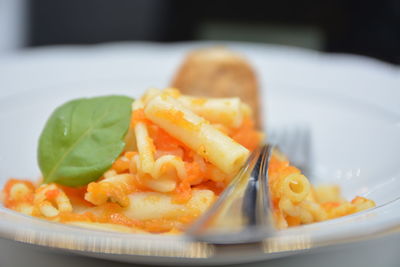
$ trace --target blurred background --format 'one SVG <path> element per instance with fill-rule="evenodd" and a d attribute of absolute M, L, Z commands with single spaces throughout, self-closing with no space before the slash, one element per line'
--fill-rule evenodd
<path fill-rule="evenodd" d="M 229 40 L 288 45 L 330 52 L 351 53 L 369 56 L 391 63 L 400 64 L 400 0 L 333 0 L 321 1 L 305 0 L 255 1 L 249 0 L 243 1 L 195 1 L 173 0 L 73 0 L 64 1 L 44 0 L 0 0 L 0 53 L 8 53 L 20 48 L 62 44 L 88 44 L 119 41 L 143 41 L 170 42 L 200 40 Z"/>

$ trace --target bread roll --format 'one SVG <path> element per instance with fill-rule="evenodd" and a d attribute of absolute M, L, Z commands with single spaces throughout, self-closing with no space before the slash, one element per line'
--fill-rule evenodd
<path fill-rule="evenodd" d="M 253 110 L 256 123 L 258 128 L 261 128 L 260 106 L 259 99 L 258 84 L 255 72 L 247 61 L 239 55 L 231 51 L 221 47 L 214 47 L 205 49 L 195 50 L 188 55 L 173 79 L 171 86 L 179 89 L 184 94 L 207 97 L 240 97 L 243 101 L 251 106 Z"/>

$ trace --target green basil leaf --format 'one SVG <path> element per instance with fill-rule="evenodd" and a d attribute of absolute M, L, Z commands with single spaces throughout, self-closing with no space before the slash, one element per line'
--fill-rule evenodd
<path fill-rule="evenodd" d="M 87 184 L 98 179 L 104 172 L 110 168 L 112 164 L 122 151 L 125 145 L 124 138 L 128 130 L 131 116 L 131 106 L 133 99 L 123 96 L 103 96 L 105 97 L 86 98 L 74 100 L 66 103 L 56 109 L 49 118 L 40 136 L 38 150 L 38 162 L 44 178 L 45 183 L 55 182 L 61 184 L 71 186 L 78 186 Z"/>

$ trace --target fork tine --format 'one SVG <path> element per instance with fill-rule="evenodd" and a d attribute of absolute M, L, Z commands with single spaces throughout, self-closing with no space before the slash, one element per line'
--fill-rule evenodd
<path fill-rule="evenodd" d="M 289 126 L 285 125 L 273 129 L 270 134 L 268 142 L 278 146 L 279 150 L 281 150 L 288 158 L 293 165 L 296 166 L 302 170 L 303 174 L 309 177 L 312 173 L 311 168 L 312 153 L 311 146 L 311 136 L 310 131 L 308 127 L 304 125 L 291 125 Z"/>
<path fill-rule="evenodd" d="M 271 234 L 274 229 L 271 224 L 270 213 L 269 193 L 267 176 L 270 156 L 273 148 L 271 145 L 267 144 L 253 151 L 246 163 L 229 185 L 212 206 L 190 227 L 186 230 L 186 234 L 194 238 L 199 241 L 217 244 L 234 244 L 256 242 Z"/>
<path fill-rule="evenodd" d="M 302 149 L 304 157 L 303 162 L 303 171 L 304 175 L 305 175 L 310 178 L 310 177 L 312 174 L 312 155 L 311 138 L 311 134 L 309 129 L 307 128 L 305 128 L 303 135 L 303 143 L 302 141 L 303 146 Z"/>

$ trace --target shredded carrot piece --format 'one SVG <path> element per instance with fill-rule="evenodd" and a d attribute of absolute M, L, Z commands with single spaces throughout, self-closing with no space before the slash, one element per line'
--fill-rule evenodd
<path fill-rule="evenodd" d="M 144 109 L 143 108 L 141 109 L 137 109 L 133 111 L 132 112 L 131 123 L 131 127 L 133 127 L 139 122 L 143 122 L 147 124 L 151 123 L 146 117 L 144 113 Z"/>
<path fill-rule="evenodd" d="M 192 195 L 191 188 L 190 184 L 186 181 L 181 181 L 183 182 L 180 182 L 174 191 L 172 195 L 172 202 L 178 204 L 183 204 L 190 200 L 190 199 Z"/>
<path fill-rule="evenodd" d="M 286 220 L 288 224 L 288 226 L 296 226 L 301 224 L 301 220 L 300 217 L 296 217 L 288 216 L 287 215 Z"/>
<path fill-rule="evenodd" d="M 175 222 L 171 220 L 165 219 L 154 219 L 150 220 L 147 220 L 142 222 L 142 227 L 140 227 L 146 231 L 154 233 L 160 233 L 167 232 L 174 228 L 175 226 Z"/>
<path fill-rule="evenodd" d="M 214 181 L 208 180 L 210 181 L 206 181 L 199 184 L 194 187 L 196 189 L 207 189 L 213 191 L 215 195 L 220 195 L 221 192 L 225 189 L 225 185 L 222 182 L 218 183 Z"/>
<path fill-rule="evenodd" d="M 351 203 L 354 204 L 361 203 L 367 200 L 369 200 L 365 198 L 360 196 L 356 196 L 356 197 L 352 199 Z"/>
<path fill-rule="evenodd" d="M 159 150 L 167 151 L 174 150 L 181 147 L 185 147 L 185 145 L 181 142 L 175 138 L 170 135 L 162 129 L 159 127 L 154 125 L 151 127 L 149 127 L 149 132 L 151 137 L 152 137 L 155 147 Z"/>
<path fill-rule="evenodd" d="M 60 221 L 63 222 L 81 221 L 86 222 L 96 222 L 97 220 L 96 216 L 92 213 L 90 212 L 86 212 L 82 214 L 75 213 L 71 212 L 62 212 L 58 215 L 60 216 Z"/>
<path fill-rule="evenodd" d="M 287 161 L 281 161 L 275 156 L 273 154 L 270 160 L 268 170 L 270 175 L 271 174 L 277 173 L 279 172 L 283 169 L 289 166 L 289 162 Z"/>
<path fill-rule="evenodd" d="M 156 233 L 160 233 L 169 231 L 174 228 L 175 225 L 173 221 L 164 218 L 160 219 L 154 219 L 142 221 L 136 220 L 128 217 L 123 214 L 121 214 L 118 208 L 110 205 L 106 207 L 106 210 L 99 220 L 100 222 L 117 224 L 122 225 L 129 227 L 137 227 L 149 232 Z"/>
<path fill-rule="evenodd" d="M 330 209 L 339 207 L 342 204 L 339 202 L 326 202 L 321 204 L 324 209 L 328 210 Z"/>
<path fill-rule="evenodd" d="M 145 192 L 154 191 L 146 186 L 146 185 L 142 183 L 140 177 L 137 175 L 133 175 L 133 177 L 134 177 L 132 186 L 133 190 L 131 191 L 136 192 Z M 143 175 L 142 179 L 146 179 L 148 177 L 144 177 Z"/>
<path fill-rule="evenodd" d="M 173 195 L 172 199 L 173 203 L 183 204 L 190 200 L 190 199 L 192 195 L 192 190 L 191 185 L 196 185 L 202 183 L 205 178 L 205 172 L 202 171 L 199 164 L 198 163 L 193 161 L 194 162 L 185 162 L 185 167 L 187 172 L 187 176 L 184 180 L 180 182 L 173 193 Z M 206 184 L 204 184 L 203 187 L 206 188 Z"/>
<path fill-rule="evenodd" d="M 94 206 L 93 204 L 85 200 L 84 196 L 87 191 L 87 186 L 77 187 L 73 187 L 58 185 L 58 186 L 68 197 L 73 205 L 81 205 L 90 207 Z"/>
<path fill-rule="evenodd" d="M 205 174 L 201 169 L 198 163 L 196 162 L 186 162 L 185 165 L 187 176 L 185 179 L 185 181 L 191 185 L 195 185 L 201 183 L 204 178 L 204 174 Z"/>
<path fill-rule="evenodd" d="M 117 172 L 118 174 L 126 172 L 129 170 L 129 161 L 124 159 L 125 158 L 120 157 L 113 163 L 111 168 Z"/>
<path fill-rule="evenodd" d="M 48 200 L 53 200 L 58 196 L 60 192 L 59 189 L 52 189 L 54 190 L 49 190 L 45 192 L 45 195 Z"/>
<path fill-rule="evenodd" d="M 155 115 L 158 117 L 168 121 L 183 128 L 191 130 L 198 130 L 199 126 L 200 125 L 195 124 L 190 121 L 188 121 L 185 117 L 184 113 L 182 111 L 174 109 L 171 109 L 167 110 L 161 110 L 157 111 Z"/>
<path fill-rule="evenodd" d="M 251 151 L 257 148 L 260 144 L 262 136 L 261 136 L 259 132 L 255 129 L 253 120 L 249 118 L 247 118 L 243 121 L 242 125 L 237 128 L 231 136 L 231 138 Z"/>
<path fill-rule="evenodd" d="M 131 160 L 134 156 L 138 154 L 138 152 L 134 151 L 128 151 L 126 152 L 125 152 L 124 156 L 129 160 Z"/>
<path fill-rule="evenodd" d="M 130 218 L 120 213 L 114 213 L 109 216 L 109 222 L 111 223 L 124 225 L 129 227 L 136 226 L 141 226 L 141 223 L 138 221 Z"/>

